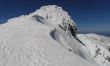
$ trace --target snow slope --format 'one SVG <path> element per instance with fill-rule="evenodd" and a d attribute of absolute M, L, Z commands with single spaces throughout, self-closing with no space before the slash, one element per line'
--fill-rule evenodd
<path fill-rule="evenodd" d="M 89 53 L 90 56 L 94 64 L 95 63 L 96 63 L 100 65 L 101 66 L 110 66 L 110 45 L 109 47 L 110 43 L 110 38 L 106 37 L 96 34 L 90 33 L 92 34 L 78 34 L 77 36 L 80 41 L 84 44 L 86 45 L 84 46 L 88 49 Z"/>
<path fill-rule="evenodd" d="M 72 19 L 71 21 L 71 19 L 67 12 L 63 11 L 63 9 L 62 8 L 55 5 L 47 5 L 49 6 L 44 6 L 42 7 L 38 10 L 28 15 L 22 15 L 22 16 L 10 19 L 9 19 L 7 23 L 3 24 L 0 25 L 0 66 L 99 66 L 95 63 L 91 63 L 90 61 L 91 59 L 88 52 L 89 52 L 85 46 L 74 37 L 69 27 L 70 25 L 74 31 L 76 29 L 76 25 Z"/>

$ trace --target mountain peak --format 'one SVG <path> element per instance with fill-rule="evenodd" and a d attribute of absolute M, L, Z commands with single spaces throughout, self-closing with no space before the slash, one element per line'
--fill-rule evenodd
<path fill-rule="evenodd" d="M 35 11 L 35 12 L 30 14 L 31 17 L 36 17 L 38 20 L 38 16 L 43 19 L 44 19 L 50 24 L 53 26 L 58 27 L 60 27 L 65 30 L 69 30 L 72 31 L 69 29 L 75 30 L 76 33 L 76 24 L 75 23 L 68 14 L 67 12 L 62 9 L 63 8 L 56 5 L 46 5 L 48 6 L 43 6 L 39 9 Z"/>
<path fill-rule="evenodd" d="M 44 6 L 37 10 L 33 13 L 30 15 L 33 16 L 38 15 L 44 18 L 53 24 L 60 24 L 64 22 L 73 23 L 74 23 L 73 25 L 74 25 L 76 24 L 75 23 L 71 18 L 68 14 L 68 13 L 63 10 L 62 7 L 60 7 L 56 5 L 46 5 L 48 6 Z"/>

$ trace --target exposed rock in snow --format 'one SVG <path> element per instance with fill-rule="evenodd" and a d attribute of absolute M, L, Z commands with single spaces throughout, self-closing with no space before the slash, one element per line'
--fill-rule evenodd
<path fill-rule="evenodd" d="M 104 66 L 109 66 L 110 59 L 109 48 L 108 50 L 109 44 L 109 39 L 105 37 L 92 34 L 83 35 L 85 34 L 78 34 L 76 38 L 76 25 L 75 23 L 68 14 L 68 13 L 63 10 L 62 8 L 55 5 L 47 5 L 49 6 L 44 6 L 37 10 L 35 12 L 28 15 L 22 15 L 22 16 L 10 19 L 9 19 L 7 23 L 3 24 L 0 25 L 0 66 L 98 66 L 98 64 Z"/>
<path fill-rule="evenodd" d="M 85 57 L 87 53 L 83 53 L 84 51 L 81 44 L 76 40 L 75 39 L 73 35 L 71 30 L 76 30 L 76 26 L 73 20 L 71 20 L 70 16 L 68 16 L 67 12 L 63 11 L 62 8 L 54 5 L 50 5 L 48 6 L 44 6 L 40 9 L 35 12 L 30 14 L 31 15 L 25 15 L 11 19 L 9 19 L 7 23 L 3 24 L 0 25 L 0 66 L 96 66 L 98 65 L 94 64 L 81 57 Z M 58 26 L 59 24 L 60 26 L 60 27 Z M 74 32 L 76 31 L 72 31 Z"/>
<path fill-rule="evenodd" d="M 73 32 L 76 32 L 76 25 L 75 23 L 68 14 L 67 12 L 65 12 L 61 7 L 58 7 L 59 6 L 53 5 L 51 6 L 52 5 L 44 6 L 37 10 L 36 10 L 36 12 L 32 13 L 29 16 L 34 17 L 38 19 L 38 16 L 41 17 L 44 19 L 48 22 L 48 24 L 51 24 L 52 26 L 59 27 L 66 31 L 67 30 L 67 31 L 70 30 L 70 31 L 73 30 L 72 35 L 75 36 L 75 34 Z M 72 29 L 70 30 L 70 29 Z"/>
<path fill-rule="evenodd" d="M 86 48 L 89 50 L 90 56 L 93 61 L 93 62 L 97 63 L 101 66 L 110 66 L 110 49 L 109 51 L 110 46 L 109 48 L 110 43 L 110 39 L 106 37 L 100 35 L 94 34 L 78 34 L 77 37 L 78 37 L 81 42 L 82 40 L 82 43 L 84 43 Z"/>
<path fill-rule="evenodd" d="M 44 18 L 45 19 L 53 25 L 57 26 L 58 24 L 62 25 L 62 23 L 65 27 L 66 28 L 68 24 L 73 25 L 71 26 L 76 26 L 74 21 L 70 19 L 72 18 L 68 15 L 69 14 L 62 9 L 62 8 L 55 5 L 50 6 L 52 5 L 47 5 L 49 6 L 44 6 L 37 10 L 36 11 L 36 12 L 30 14 L 30 16 L 36 17 L 37 15 Z"/>

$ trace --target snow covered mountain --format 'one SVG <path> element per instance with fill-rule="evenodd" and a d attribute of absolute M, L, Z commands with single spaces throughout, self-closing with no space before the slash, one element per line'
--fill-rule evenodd
<path fill-rule="evenodd" d="M 85 45 L 85 48 L 86 46 L 88 50 L 91 58 L 93 61 L 93 62 L 97 63 L 101 66 L 110 66 L 110 38 L 95 34 L 91 34 L 93 33 L 89 34 L 78 34 L 77 36 L 81 42 Z"/>
<path fill-rule="evenodd" d="M 62 8 L 55 5 L 47 5 L 49 6 L 44 6 L 32 13 L 28 15 L 24 15 L 14 18 L 8 20 L 7 23 L 3 24 L 0 25 L 0 66 L 108 66 L 110 65 L 109 60 L 110 62 L 109 45 L 110 41 L 109 38 L 102 36 L 101 36 L 94 34 L 86 34 L 88 35 L 82 34 L 76 34 L 77 30 L 77 27 L 75 23 L 68 14 L 68 13 L 63 10 Z"/>

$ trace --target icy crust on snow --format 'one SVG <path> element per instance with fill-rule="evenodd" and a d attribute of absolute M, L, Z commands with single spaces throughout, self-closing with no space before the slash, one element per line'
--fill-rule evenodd
<path fill-rule="evenodd" d="M 70 25 L 74 28 L 76 27 L 76 24 L 75 23 L 68 14 L 68 13 L 63 10 L 62 8 L 55 5 L 47 5 L 49 6 L 44 6 L 37 10 L 33 13 L 32 13 L 29 15 L 36 18 L 37 17 L 38 19 L 38 16 L 43 19 L 47 20 L 49 23 L 50 24 L 51 24 L 56 27 L 60 26 L 59 25 L 63 27 L 64 29 L 68 29 L 69 24 Z"/>
<path fill-rule="evenodd" d="M 90 57 L 91 57 L 93 63 L 96 63 L 100 65 L 101 66 L 110 66 L 110 47 L 107 45 L 105 45 L 109 43 L 110 44 L 109 40 L 110 42 L 110 39 L 109 38 L 99 35 L 95 34 L 91 33 L 93 34 L 78 34 L 77 36 L 80 41 L 84 44 L 86 45 L 84 46 L 88 49 Z"/>
<path fill-rule="evenodd" d="M 60 7 L 56 7 L 55 5 L 51 6 L 50 5 L 48 6 L 41 7 L 41 10 L 37 10 L 39 11 L 37 12 L 39 13 L 35 12 L 29 15 L 24 15 L 16 18 L 10 19 L 9 19 L 7 23 L 0 25 L 0 66 L 97 66 L 96 64 L 92 63 L 91 63 L 85 59 L 84 59 L 80 56 L 87 53 L 85 53 L 80 50 L 82 50 L 84 49 L 80 47 L 82 47 L 74 37 L 69 35 L 64 31 L 62 29 L 56 28 L 55 28 L 57 24 L 62 24 L 63 20 L 65 18 L 64 22 L 66 20 L 67 20 L 66 23 L 70 23 L 70 25 L 73 21 L 70 20 L 70 18 L 67 14 L 67 16 L 63 16 L 63 13 L 64 13 L 65 14 L 66 12 L 61 12 L 60 11 Z M 47 14 L 46 11 L 45 13 L 45 9 L 49 9 L 50 9 L 50 11 L 48 14 L 50 13 L 52 16 L 48 18 L 50 19 L 45 18 Z M 52 13 L 54 10 L 54 7 L 56 11 L 55 12 L 57 14 L 61 15 L 61 16 L 59 16 L 57 16 L 53 13 Z M 44 8 L 44 11 L 41 11 L 43 10 Z M 53 11 L 51 11 L 51 9 L 52 9 Z M 60 17 L 62 16 L 62 17 L 64 18 L 62 18 Z M 78 52 L 79 50 L 81 51 L 79 52 Z M 55 21 L 54 19 L 55 16 Z M 74 25 L 76 24 L 71 24 Z M 82 55 L 81 52 L 83 53 Z M 60 23 L 59 21 L 60 19 Z M 68 21 L 69 19 L 70 21 Z M 62 11 L 62 8 L 61 10 Z M 67 17 L 69 18 L 66 18 Z M 85 56 L 86 58 L 86 55 Z"/>

